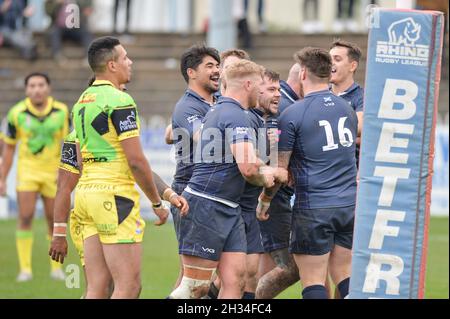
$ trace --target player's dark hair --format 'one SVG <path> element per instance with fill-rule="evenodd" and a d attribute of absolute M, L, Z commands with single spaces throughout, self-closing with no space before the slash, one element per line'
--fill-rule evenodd
<path fill-rule="evenodd" d="M 264 74 L 265 77 L 269 78 L 270 81 L 275 82 L 280 81 L 280 74 L 274 71 L 269 69 L 265 69 Z"/>
<path fill-rule="evenodd" d="M 347 53 L 350 60 L 359 63 L 362 55 L 361 49 L 355 44 L 350 42 L 338 39 L 336 39 L 332 44 L 330 48 L 331 50 L 335 47 L 343 47 L 347 48 Z"/>
<path fill-rule="evenodd" d="M 223 51 L 220 55 L 220 57 L 222 62 L 222 64 L 224 60 L 231 56 L 234 56 L 240 59 L 247 60 L 251 60 L 250 56 L 246 51 L 239 49 L 228 49 L 230 50 Z"/>
<path fill-rule="evenodd" d="M 88 51 L 88 61 L 90 66 L 94 73 L 103 72 L 105 71 L 107 62 L 111 60 L 116 60 L 118 56 L 115 48 L 118 45 L 120 45 L 120 41 L 116 38 L 107 36 L 95 39 L 90 45 Z"/>
<path fill-rule="evenodd" d="M 322 82 L 329 81 L 331 74 L 332 64 L 332 60 L 330 54 L 325 50 L 321 48 L 306 47 L 294 54 L 294 60 L 298 63 L 303 67 L 304 67 Z"/>
<path fill-rule="evenodd" d="M 93 86 L 91 85 L 95 82 L 96 78 L 94 74 L 93 76 L 90 77 L 88 81 L 88 87 L 91 86 Z"/>
<path fill-rule="evenodd" d="M 205 56 L 210 56 L 214 59 L 220 64 L 220 57 L 219 53 L 216 49 L 211 47 L 207 47 L 202 44 L 196 44 L 188 49 L 182 54 L 180 64 L 180 69 L 183 76 L 186 82 L 190 81 L 187 72 L 189 68 L 196 70 L 197 68 L 202 62 Z"/>
<path fill-rule="evenodd" d="M 32 72 L 25 77 L 24 82 L 25 86 L 27 86 L 30 78 L 38 76 L 39 77 L 41 77 L 45 79 L 48 85 L 52 84 L 51 83 L 49 76 L 45 73 L 39 72 Z"/>

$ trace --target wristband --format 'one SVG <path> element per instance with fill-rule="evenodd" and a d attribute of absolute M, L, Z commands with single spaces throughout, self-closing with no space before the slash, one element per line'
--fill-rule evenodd
<path fill-rule="evenodd" d="M 53 227 L 66 227 L 67 229 L 67 223 L 55 223 L 54 222 Z"/>
<path fill-rule="evenodd" d="M 54 232 L 53 237 L 67 237 L 67 235 L 65 234 L 59 233 L 55 233 Z"/>
<path fill-rule="evenodd" d="M 272 199 L 273 198 L 268 196 L 264 193 L 263 193 L 259 196 L 259 200 L 264 203 L 270 203 Z"/>
<path fill-rule="evenodd" d="M 162 203 L 160 200 L 159 202 L 155 204 L 156 203 L 152 203 L 152 207 L 154 208 L 158 208 L 162 207 Z"/>

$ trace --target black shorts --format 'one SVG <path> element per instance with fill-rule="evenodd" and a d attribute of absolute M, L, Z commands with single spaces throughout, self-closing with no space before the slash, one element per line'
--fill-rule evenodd
<path fill-rule="evenodd" d="M 241 213 L 241 207 L 233 208 L 221 203 L 215 201 L 191 194 L 185 191 L 182 195 L 185 197 L 189 204 L 189 213 L 184 217 L 180 219 L 178 244 L 179 242 L 179 254 L 195 256 L 214 261 L 218 261 L 222 252 L 241 252 L 246 253 L 247 249 L 244 222 Z"/>
<path fill-rule="evenodd" d="M 262 243 L 261 234 L 259 224 L 256 215 L 255 211 L 242 211 L 242 215 L 245 225 L 245 229 L 247 244 L 247 254 L 255 254 L 264 253 L 264 249 Z"/>
<path fill-rule="evenodd" d="M 289 243 L 291 231 L 292 219 L 291 196 L 283 193 L 278 193 L 272 200 L 268 212 L 270 218 L 266 221 L 259 221 L 262 240 L 265 252 L 272 252 L 272 251 L 289 247 Z"/>
<path fill-rule="evenodd" d="M 292 229 L 292 234 L 290 244 L 290 253 L 294 254 L 317 255 L 323 255 L 331 251 L 335 245 L 350 249 L 352 248 L 354 217 L 355 205 L 345 207 L 309 209 L 301 209 L 293 212 Z"/>

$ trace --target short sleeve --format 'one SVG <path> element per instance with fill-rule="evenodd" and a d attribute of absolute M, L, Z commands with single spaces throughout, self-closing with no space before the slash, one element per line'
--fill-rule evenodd
<path fill-rule="evenodd" d="M 290 115 L 293 109 L 291 108 L 283 112 L 279 120 L 280 137 L 279 142 L 279 151 L 291 151 L 294 147 L 295 142 L 296 138 L 296 134 L 297 128 L 295 123 L 293 119 L 297 118 Z"/>
<path fill-rule="evenodd" d="M 13 109 L 9 112 L 7 116 L 6 121 L 3 125 L 4 127 L 4 142 L 11 145 L 15 145 L 17 142 L 17 137 L 18 139 L 17 132 L 17 125 L 14 114 Z"/>
<path fill-rule="evenodd" d="M 356 102 L 355 107 L 355 112 L 363 112 L 364 110 L 364 90 L 361 88 L 360 88 L 358 96 L 355 102 Z"/>
<path fill-rule="evenodd" d="M 62 149 L 60 163 L 59 168 L 65 170 L 74 174 L 79 174 L 80 172 L 78 164 L 76 145 L 76 134 L 74 130 L 68 135 L 66 137 Z"/>
<path fill-rule="evenodd" d="M 254 130 L 250 126 L 247 116 L 246 116 L 240 112 L 232 112 L 234 113 L 229 112 L 229 113 L 225 115 L 224 124 L 225 122 L 225 129 L 226 141 L 228 145 L 235 144 L 239 142 L 250 142 L 254 141 Z"/>

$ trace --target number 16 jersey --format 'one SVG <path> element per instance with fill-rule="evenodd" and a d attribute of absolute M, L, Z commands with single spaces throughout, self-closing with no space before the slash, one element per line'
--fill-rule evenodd
<path fill-rule="evenodd" d="M 354 205 L 356 198 L 356 177 L 355 142 L 357 131 L 357 117 L 355 112 L 344 99 L 333 95 L 327 90 L 307 94 L 304 99 L 290 106 L 282 113 L 279 122 L 281 132 L 279 146 L 279 152 L 292 151 L 289 167 L 294 177 L 295 185 L 295 197 L 294 210 L 303 209 L 342 207 Z"/>

